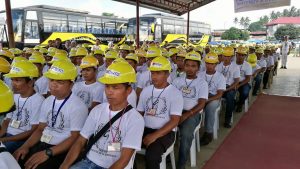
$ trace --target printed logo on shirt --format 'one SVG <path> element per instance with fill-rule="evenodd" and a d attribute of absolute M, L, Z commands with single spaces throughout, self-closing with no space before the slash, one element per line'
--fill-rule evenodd
<path fill-rule="evenodd" d="M 164 118 L 164 114 L 168 113 L 167 110 L 168 110 L 167 106 L 167 102 L 165 97 L 161 97 L 159 98 L 155 97 L 152 99 L 152 96 L 148 98 L 146 102 L 146 112 L 148 112 L 152 109 L 155 109 L 156 111 L 154 116 L 156 117 L 163 118 Z M 153 100 L 153 108 L 152 106 L 152 102 Z"/>
<path fill-rule="evenodd" d="M 13 119 L 17 120 L 17 118 L 20 122 L 20 124 L 19 128 L 24 127 L 28 125 L 29 125 L 30 118 L 29 111 L 27 108 L 24 108 L 18 118 L 17 116 L 17 112 L 14 112 L 13 117 Z M 19 108 L 19 110 L 23 108 L 19 107 L 18 110 Z"/>
<path fill-rule="evenodd" d="M 59 133 L 62 133 L 65 127 L 65 120 L 66 120 L 64 115 L 63 112 L 58 113 L 58 118 L 57 116 L 56 122 L 53 129 L 52 124 L 52 113 L 51 109 L 48 113 L 47 118 L 47 124 L 51 130 L 55 131 Z M 53 114 L 57 114 L 57 111 L 54 111 Z"/>
<path fill-rule="evenodd" d="M 185 86 L 181 86 L 180 89 L 181 92 L 182 90 L 182 94 L 184 98 L 196 98 L 196 90 L 195 86 L 191 86 L 187 88 L 188 92 L 184 92 L 184 90 Z"/>
<path fill-rule="evenodd" d="M 86 91 L 79 91 L 77 94 L 77 96 L 81 98 L 84 103 L 85 103 L 88 107 L 91 102 L 92 102 L 92 98 L 91 93 L 90 93 Z"/>

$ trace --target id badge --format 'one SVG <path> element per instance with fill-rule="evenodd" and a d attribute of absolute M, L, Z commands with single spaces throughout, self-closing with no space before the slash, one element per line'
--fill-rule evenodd
<path fill-rule="evenodd" d="M 155 116 L 156 112 L 156 109 L 150 109 L 147 113 L 147 115 L 154 116 Z"/>
<path fill-rule="evenodd" d="M 182 90 L 184 94 L 190 94 L 191 93 L 191 89 L 190 89 L 187 87 L 183 87 L 183 89 Z"/>
<path fill-rule="evenodd" d="M 120 152 L 121 150 L 121 143 L 119 142 L 112 142 L 114 143 L 109 143 L 108 146 L 108 151 L 111 152 Z"/>
<path fill-rule="evenodd" d="M 12 119 L 11 126 L 11 127 L 15 128 L 19 128 L 21 121 L 13 120 Z"/>
<path fill-rule="evenodd" d="M 44 134 L 43 134 L 40 141 L 46 143 L 50 143 L 51 140 L 53 136 L 52 135 Z"/>

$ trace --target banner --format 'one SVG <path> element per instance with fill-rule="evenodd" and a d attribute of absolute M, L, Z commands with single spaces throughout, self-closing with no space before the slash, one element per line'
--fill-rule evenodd
<path fill-rule="evenodd" d="M 234 3 L 235 13 L 240 12 L 256 10 L 271 8 L 283 6 L 290 6 L 291 0 L 234 0 Z"/>

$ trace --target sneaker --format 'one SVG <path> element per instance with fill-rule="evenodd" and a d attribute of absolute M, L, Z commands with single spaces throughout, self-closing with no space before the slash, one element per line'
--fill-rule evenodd
<path fill-rule="evenodd" d="M 280 69 L 283 69 L 285 67 L 281 66 Z"/>
<path fill-rule="evenodd" d="M 224 123 L 224 127 L 227 128 L 231 128 L 233 126 L 229 123 Z"/>
<path fill-rule="evenodd" d="M 287 69 L 286 65 L 284 68 L 285 69 Z"/>
<path fill-rule="evenodd" d="M 213 133 L 208 133 L 206 131 L 200 140 L 200 146 L 204 146 L 209 144 L 212 140 L 213 138 Z"/>

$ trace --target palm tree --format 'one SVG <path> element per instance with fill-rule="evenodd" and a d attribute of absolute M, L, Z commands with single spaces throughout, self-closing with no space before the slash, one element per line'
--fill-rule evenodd
<path fill-rule="evenodd" d="M 246 18 L 242 17 L 239 22 L 240 26 L 244 27 L 245 19 Z"/>
<path fill-rule="evenodd" d="M 246 17 L 244 21 L 244 29 L 247 29 L 250 24 L 251 19 L 250 21 L 249 17 Z"/>
<path fill-rule="evenodd" d="M 235 28 L 236 26 L 239 22 L 239 20 L 236 16 L 234 19 Z"/>

